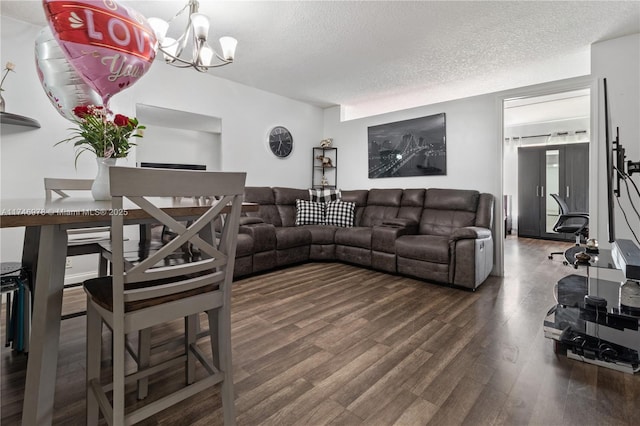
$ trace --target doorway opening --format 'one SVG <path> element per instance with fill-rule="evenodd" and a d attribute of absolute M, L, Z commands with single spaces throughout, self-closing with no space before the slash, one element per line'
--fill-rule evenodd
<path fill-rule="evenodd" d="M 503 205 L 504 231 L 507 238 L 525 237 L 530 238 L 566 241 L 575 241 L 575 236 L 553 231 L 560 214 L 560 204 L 552 197 L 553 193 L 574 212 L 589 212 L 589 183 L 591 127 L 591 89 L 587 87 L 549 94 L 505 99 L 503 103 L 503 138 Z"/>

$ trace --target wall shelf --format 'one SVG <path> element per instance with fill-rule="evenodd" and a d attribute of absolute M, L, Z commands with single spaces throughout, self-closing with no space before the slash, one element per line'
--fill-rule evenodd
<path fill-rule="evenodd" d="M 37 120 L 27 117 L 15 114 L 4 112 L 0 112 L 0 124 L 8 124 L 36 128 L 41 128 L 40 124 Z"/>
<path fill-rule="evenodd" d="M 312 184 L 312 188 L 323 189 L 337 188 L 337 148 L 333 147 L 329 147 L 325 148 L 321 147 L 312 147 L 313 155 Z M 320 158 L 325 157 L 330 158 L 331 165 L 325 165 Z"/>

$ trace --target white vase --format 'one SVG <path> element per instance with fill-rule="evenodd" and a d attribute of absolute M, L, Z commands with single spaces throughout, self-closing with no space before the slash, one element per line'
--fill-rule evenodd
<path fill-rule="evenodd" d="M 109 180 L 109 168 L 116 165 L 117 158 L 111 158 L 97 157 L 96 160 L 98 168 L 97 175 L 92 185 L 91 192 L 94 200 L 99 201 L 111 200 Z"/>

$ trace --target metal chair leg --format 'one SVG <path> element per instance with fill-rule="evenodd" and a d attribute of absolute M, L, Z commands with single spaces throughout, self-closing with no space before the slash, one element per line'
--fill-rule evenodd
<path fill-rule="evenodd" d="M 5 347 L 9 347 L 11 340 L 10 336 L 12 335 L 11 324 L 11 305 L 12 301 L 11 292 L 6 292 L 6 311 L 5 334 Z"/>

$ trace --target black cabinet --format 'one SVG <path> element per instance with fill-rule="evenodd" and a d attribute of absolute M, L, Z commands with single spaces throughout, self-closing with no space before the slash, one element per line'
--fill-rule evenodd
<path fill-rule="evenodd" d="M 559 194 L 566 202 L 570 211 L 577 212 L 588 212 L 589 200 L 589 149 L 586 143 L 567 145 L 561 153 L 565 155 L 563 160 L 565 167 L 564 179 Z"/>
<path fill-rule="evenodd" d="M 535 237 L 540 237 L 542 203 L 542 199 L 540 195 L 541 187 L 544 186 L 541 181 L 542 177 L 542 164 L 543 152 L 536 148 L 518 148 L 518 236 Z"/>
<path fill-rule="evenodd" d="M 588 142 L 576 144 L 523 147 L 518 148 L 518 236 L 567 240 L 574 240 L 574 235 L 556 234 L 552 229 L 559 215 L 559 207 L 549 194 L 555 193 L 564 199 L 571 211 L 588 212 L 589 150 Z"/>
<path fill-rule="evenodd" d="M 337 188 L 337 148 L 327 147 L 329 148 L 317 147 L 312 148 L 313 155 L 312 164 L 313 164 L 312 177 L 312 188 L 322 189 L 323 188 Z"/>

